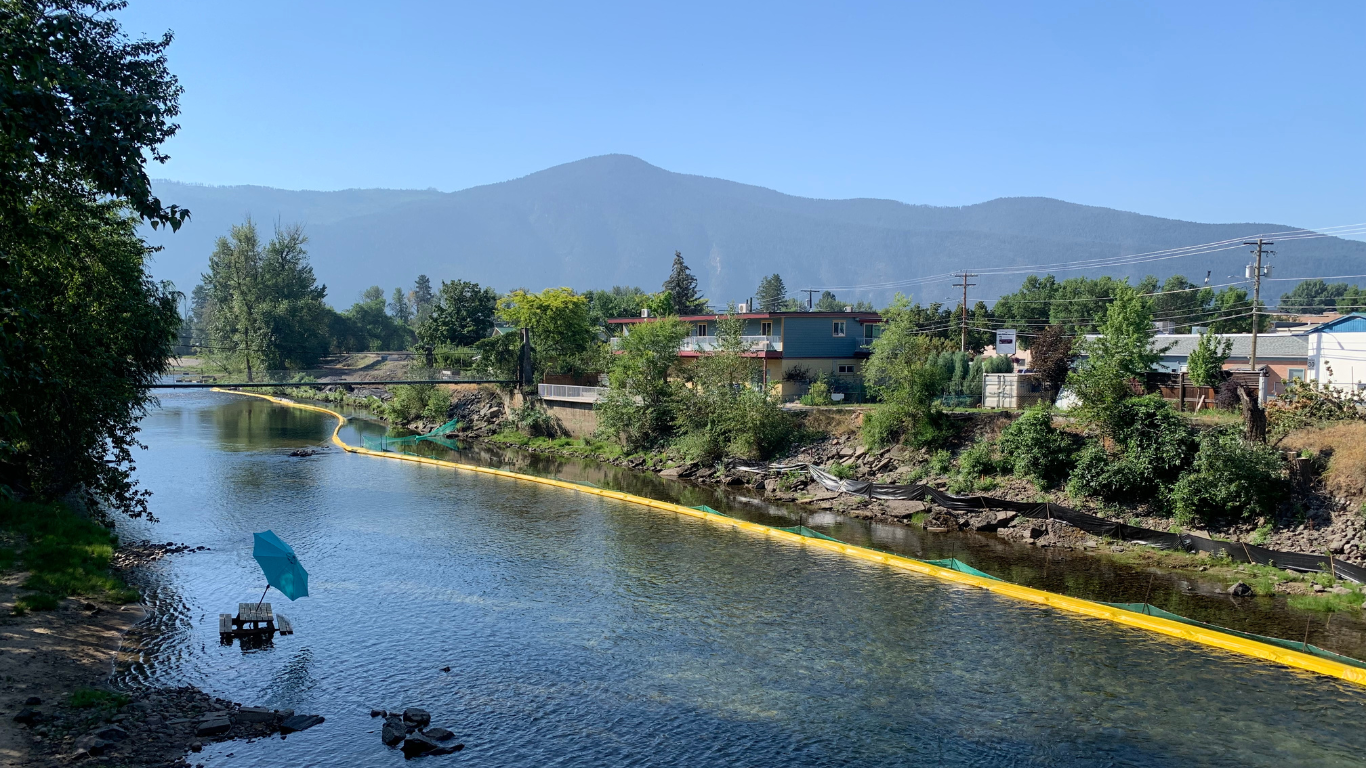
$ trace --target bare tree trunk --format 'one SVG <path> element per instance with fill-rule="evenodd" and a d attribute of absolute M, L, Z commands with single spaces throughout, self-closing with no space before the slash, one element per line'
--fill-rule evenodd
<path fill-rule="evenodd" d="M 1250 442 L 1266 443 L 1266 416 L 1265 409 L 1258 404 L 1257 399 L 1248 395 L 1246 388 L 1240 385 L 1237 390 L 1241 402 L 1245 426 L 1245 439 Z"/>

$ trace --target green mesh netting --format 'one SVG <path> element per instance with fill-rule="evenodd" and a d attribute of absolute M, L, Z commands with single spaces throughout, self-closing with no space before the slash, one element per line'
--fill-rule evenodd
<path fill-rule="evenodd" d="M 969 574 L 994 580 L 1002 580 L 997 577 L 974 568 L 954 558 L 946 558 L 948 559 L 927 560 L 923 562 L 943 568 Z"/>
<path fill-rule="evenodd" d="M 1163 618 L 1194 626 L 1309 654 L 1314 656 L 1339 662 L 1359 668 L 1366 669 L 1366 662 L 1327 651 L 1310 644 L 1244 632 L 1202 622 L 1184 617 L 1145 603 L 1101 603 L 1108 606 L 1134 612 Z"/>
<path fill-rule="evenodd" d="M 722 516 L 730 517 L 724 513 L 705 505 L 697 505 L 690 508 Z"/>
<path fill-rule="evenodd" d="M 818 532 L 803 525 L 789 527 L 779 527 L 776 529 L 797 534 L 801 536 L 822 539 L 835 542 L 840 542 L 835 538 Z"/>
<path fill-rule="evenodd" d="M 459 419 L 453 419 L 425 434 L 400 437 L 381 436 L 377 437 L 362 437 L 362 443 L 367 450 L 387 451 L 404 446 L 411 446 L 423 441 L 432 442 L 452 450 L 459 450 L 459 444 L 453 439 L 446 436 L 458 428 L 459 424 Z"/>

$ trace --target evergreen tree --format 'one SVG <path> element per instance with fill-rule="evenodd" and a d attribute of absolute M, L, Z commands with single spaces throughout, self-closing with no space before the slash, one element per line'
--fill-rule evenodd
<path fill-rule="evenodd" d="M 435 298 L 430 279 L 423 273 L 416 278 L 414 289 L 410 295 L 415 324 L 420 326 L 426 321 L 434 303 Z"/>
<path fill-rule="evenodd" d="M 389 305 L 390 313 L 398 323 L 406 325 L 412 319 L 412 310 L 409 298 L 403 291 L 402 288 L 395 288 L 391 297 Z"/>
<path fill-rule="evenodd" d="M 706 307 L 706 301 L 698 294 L 698 282 L 685 263 L 680 252 L 676 251 L 671 272 L 662 287 L 664 292 L 669 294 L 674 311 L 681 315 L 703 311 Z"/>
<path fill-rule="evenodd" d="M 838 299 L 835 294 L 829 291 L 822 291 L 820 298 L 817 300 L 813 308 L 816 312 L 841 312 L 848 305 Z"/>
<path fill-rule="evenodd" d="M 755 305 L 758 310 L 766 312 L 780 312 L 786 301 L 787 295 L 785 284 L 779 274 L 775 273 L 762 279 L 755 294 Z"/>

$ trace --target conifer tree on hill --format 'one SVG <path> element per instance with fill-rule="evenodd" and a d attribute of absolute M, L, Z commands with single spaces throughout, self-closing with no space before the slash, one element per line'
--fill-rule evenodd
<path fill-rule="evenodd" d="M 704 311 L 707 303 L 698 293 L 698 282 L 685 263 L 680 251 L 676 251 L 670 275 L 663 284 L 662 290 L 670 296 L 674 310 L 681 315 Z"/>

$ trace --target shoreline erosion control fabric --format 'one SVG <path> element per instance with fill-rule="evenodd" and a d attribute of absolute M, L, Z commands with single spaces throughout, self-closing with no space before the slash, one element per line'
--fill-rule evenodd
<path fill-rule="evenodd" d="M 809 547 L 961 586 L 980 588 L 996 595 L 1127 626 L 1257 659 L 1344 680 L 1357 685 L 1366 686 L 1366 669 L 1297 650 L 1244 638 L 1215 629 L 1143 613 L 938 566 L 928 562 L 825 538 L 806 537 L 773 527 L 677 504 L 607 489 L 591 488 L 565 481 L 482 466 L 403 453 L 373 451 L 346 443 L 339 434 L 347 419 L 336 411 L 269 395 L 214 388 L 218 392 L 261 398 L 279 405 L 318 412 L 337 420 L 329 441 L 347 453 L 403 461 L 524 482 L 536 483 L 624 502 L 692 518 L 719 527 L 743 531 L 761 537 Z"/>
<path fill-rule="evenodd" d="M 1193 554 L 1202 552 L 1240 562 L 1246 562 L 1305 572 L 1332 573 L 1335 577 L 1361 584 L 1366 582 L 1366 568 L 1336 559 L 1326 554 L 1318 555 L 1277 551 L 1249 544 L 1213 540 L 1185 533 L 1175 533 L 1152 530 L 1098 517 L 1054 503 L 1021 502 L 982 496 L 956 496 L 922 484 L 904 485 L 881 484 L 858 480 L 841 480 L 813 464 L 806 468 L 813 478 L 828 490 L 885 500 L 930 500 L 941 507 L 960 512 L 995 510 L 1012 511 L 1032 519 L 1061 521 L 1093 535 Z M 789 465 L 773 471 L 789 471 L 799 467 Z"/>

